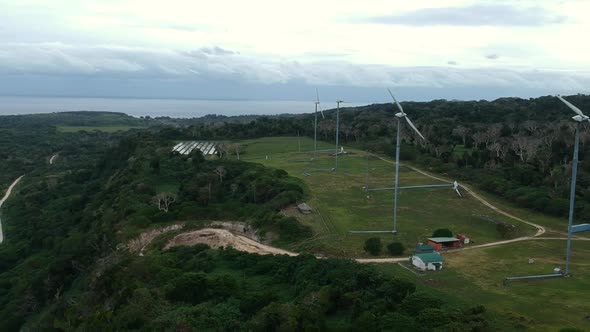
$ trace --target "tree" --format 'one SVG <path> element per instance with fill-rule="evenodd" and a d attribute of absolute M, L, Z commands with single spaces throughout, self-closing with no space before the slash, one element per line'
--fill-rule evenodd
<path fill-rule="evenodd" d="M 371 255 L 376 256 L 380 254 L 382 249 L 382 244 L 380 238 L 370 238 L 365 241 L 364 248 L 364 250 L 371 254 Z"/>
<path fill-rule="evenodd" d="M 156 156 L 152 158 L 150 162 L 150 168 L 152 169 L 153 173 L 159 175 L 160 173 L 160 157 L 158 156 Z"/>
<path fill-rule="evenodd" d="M 226 169 L 222 166 L 218 166 L 214 171 L 214 173 L 218 175 L 220 179 L 220 183 L 224 182 L 223 181 L 223 177 L 224 177 L 226 173 Z"/>
<path fill-rule="evenodd" d="M 201 150 L 197 149 L 194 149 L 190 154 L 189 156 L 194 166 L 198 166 L 200 164 L 205 161 L 205 159 Z"/>
<path fill-rule="evenodd" d="M 236 143 L 232 145 L 233 150 L 236 154 L 238 160 L 240 160 L 240 153 L 242 150 L 243 146 L 241 145 L 242 144 Z"/>
<path fill-rule="evenodd" d="M 454 128 L 451 135 L 460 137 L 464 146 L 466 143 L 466 137 L 469 133 L 469 129 L 463 126 L 459 126 L 455 128 Z"/>
<path fill-rule="evenodd" d="M 405 248 L 402 243 L 398 242 L 394 242 L 387 245 L 387 249 L 390 254 L 396 256 L 402 255 L 404 253 L 405 249 Z"/>
<path fill-rule="evenodd" d="M 452 237 L 453 235 L 452 231 L 448 229 L 444 228 L 440 229 L 438 229 L 433 232 L 432 237 Z"/>
<path fill-rule="evenodd" d="M 169 211 L 169 207 L 176 199 L 176 195 L 172 193 L 168 192 L 162 192 L 153 197 L 151 201 L 152 203 L 153 204 L 157 206 L 160 211 L 168 212 Z"/>

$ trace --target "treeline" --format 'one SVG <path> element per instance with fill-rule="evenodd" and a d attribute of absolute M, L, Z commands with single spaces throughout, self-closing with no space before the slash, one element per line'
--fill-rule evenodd
<path fill-rule="evenodd" d="M 532 99 L 504 98 L 493 101 L 458 101 L 436 100 L 429 102 L 412 102 L 402 103 L 405 110 L 426 138 L 426 142 L 421 140 L 403 122 L 401 159 L 415 162 L 438 172 L 447 174 L 458 180 L 473 183 L 486 190 L 504 197 L 522 206 L 558 216 L 565 216 L 568 209 L 568 193 L 574 138 L 574 123 L 570 118 L 575 114 L 553 96 Z M 398 111 L 392 104 L 376 104 L 363 107 L 341 109 L 340 139 L 342 144 L 370 150 L 374 152 L 392 155 L 395 147 L 396 119 L 393 114 Z M 312 115 L 307 114 L 285 118 L 260 118 L 247 124 L 221 122 L 194 125 L 187 128 L 165 129 L 167 136 L 180 138 L 237 139 L 279 135 L 293 136 L 298 134 L 313 137 Z M 583 219 L 590 218 L 590 164 L 584 162 L 587 158 L 590 139 L 589 123 L 582 123 L 581 128 L 580 168 L 578 179 L 576 214 Z M 335 139 L 335 110 L 325 111 L 326 119 L 319 122 L 319 137 L 327 142 Z M 590 97 L 582 95 L 565 97 L 582 109 L 590 109 Z"/>
<path fill-rule="evenodd" d="M 65 112 L 19 115 L 12 115 L 0 116 L 0 128 L 8 128 L 12 129 L 23 128 L 43 128 L 60 125 L 63 126 L 107 126 L 118 125 L 141 126 L 147 126 L 155 122 L 147 118 L 136 118 L 123 113 L 109 112 L 73 111 L 75 112 Z"/>
<path fill-rule="evenodd" d="M 495 330 L 482 306 L 463 308 L 452 306 L 437 297 L 418 291 L 412 283 L 378 273 L 374 268 L 347 260 L 321 259 L 306 255 L 296 257 L 247 254 L 230 249 L 210 250 L 205 244 L 191 247 L 177 247 L 167 251 L 155 252 L 144 257 L 123 255 L 99 276 L 91 274 L 74 286 L 75 290 L 64 294 L 53 304 L 26 325 L 33 330 L 57 329 L 61 330 L 108 331 L 146 330 L 153 331 L 422 331 L 490 331 Z"/>
<path fill-rule="evenodd" d="M 280 208 L 302 199 L 305 191 L 298 180 L 288 177 L 286 172 L 267 168 L 257 164 L 219 160 L 215 161 L 205 160 L 199 152 L 186 156 L 171 154 L 170 148 L 174 144 L 155 134 L 145 131 L 126 135 L 115 140 L 87 140 L 87 133 L 71 134 L 79 140 L 62 147 L 59 162 L 51 166 L 46 165 L 27 174 L 17 191 L 4 208 L 2 218 L 6 238 L 0 249 L 0 331 L 18 330 L 28 319 L 37 316 L 56 303 L 62 306 L 70 305 L 60 300 L 69 292 L 76 292 L 74 284 L 90 282 L 90 276 L 117 263 L 118 248 L 144 229 L 181 221 L 208 220 L 244 220 L 263 232 L 272 232 L 278 242 L 292 242 L 311 235 L 311 230 L 298 223 L 296 219 L 279 215 Z"/>

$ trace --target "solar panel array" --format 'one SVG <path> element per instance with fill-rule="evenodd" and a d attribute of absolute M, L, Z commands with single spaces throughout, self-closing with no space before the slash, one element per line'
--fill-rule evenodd
<path fill-rule="evenodd" d="M 204 156 L 217 154 L 218 148 L 218 144 L 214 142 L 208 142 L 190 141 L 187 142 L 181 142 L 175 145 L 172 149 L 173 152 L 177 152 L 180 154 L 187 155 L 196 149 L 200 150 Z"/>

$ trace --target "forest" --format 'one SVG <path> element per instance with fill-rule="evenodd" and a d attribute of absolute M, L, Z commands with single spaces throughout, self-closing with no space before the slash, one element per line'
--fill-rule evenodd
<path fill-rule="evenodd" d="M 263 232 L 278 234 L 276 241 L 288 243 L 310 235 L 310 231 L 294 219 L 281 216 L 277 210 L 305 196 L 305 187 L 283 171 L 268 169 L 258 164 L 221 160 L 205 160 L 199 152 L 188 156 L 171 155 L 169 151 L 170 144 L 157 133 L 139 132 L 118 135 L 94 133 L 60 134 L 47 127 L 13 132 L 15 141 L 31 136 L 48 145 L 46 149 L 34 149 L 31 167 L 18 194 L 11 198 L 2 215 L 7 239 L 0 247 L 0 330 L 11 331 L 23 328 L 33 330 L 226 330 L 405 330 L 419 327 L 425 331 L 437 328 L 467 330 L 485 330 L 488 326 L 484 307 L 460 308 L 446 305 L 443 301 L 417 291 L 413 284 L 382 275 L 371 268 L 346 260 L 319 260 L 312 256 L 262 256 L 237 252 L 231 249 L 213 250 L 204 245 L 153 251 L 143 258 L 120 247 L 141 230 L 175 221 L 224 220 L 246 220 Z M 176 196 L 165 209 L 156 200 L 171 193 L 170 184 L 178 186 Z M 61 162 L 47 166 L 46 155 L 59 150 Z M 11 171 L 19 175 L 24 169 L 17 164 Z"/>
<path fill-rule="evenodd" d="M 521 206 L 556 216 L 567 216 L 569 184 L 573 151 L 575 122 L 570 119 L 575 114 L 555 97 L 547 96 L 533 99 L 505 98 L 489 101 L 458 101 L 436 100 L 429 102 L 402 102 L 404 110 L 427 139 L 423 141 L 403 124 L 401 133 L 403 142 L 400 158 L 470 184 L 514 202 Z M 362 107 L 341 109 L 340 138 L 342 145 L 365 149 L 372 152 L 392 156 L 395 148 L 396 119 L 393 114 L 398 111 L 393 104 L 375 104 Z M 204 137 L 212 139 L 233 138 L 249 138 L 265 136 L 313 136 L 313 114 L 307 114 L 288 117 L 261 117 L 247 124 L 223 122 L 197 124 L 183 128 L 172 129 L 166 134 L 170 137 Z M 584 162 L 589 154 L 590 124 L 582 123 L 580 129 L 580 147 L 576 215 L 583 219 L 590 219 L 590 164 Z M 319 118 L 318 137 L 324 141 L 331 142 L 335 141 L 336 117 L 335 110 L 324 111 L 326 119 Z M 590 109 L 590 96 L 576 95 L 565 98 L 582 109 Z"/>
<path fill-rule="evenodd" d="M 418 290 L 413 283 L 379 272 L 373 267 L 341 259 L 317 259 L 312 256 L 261 256 L 228 249 L 214 250 L 202 245 L 162 250 L 164 243 L 155 243 L 147 255 L 139 256 L 126 250 L 125 244 L 142 232 L 179 221 L 197 227 L 210 220 L 244 221 L 281 246 L 312 236 L 310 229 L 278 211 L 308 196 L 306 185 L 283 171 L 253 163 L 224 159 L 206 159 L 198 152 L 185 156 L 169 153 L 176 139 L 200 139 L 223 140 L 279 135 L 312 135 L 311 114 L 275 117 L 262 117 L 249 121 L 188 121 L 183 125 L 163 119 L 135 119 L 123 115 L 82 113 L 69 115 L 3 117 L 0 129 L 1 184 L 6 187 L 15 177 L 26 174 L 17 192 L 1 210 L 5 241 L 0 246 L 0 330 L 175 330 L 270 331 L 275 330 L 490 331 L 521 326 L 497 317 L 482 306 L 459 306 Z M 404 128 L 402 158 L 474 184 L 526 207 L 557 215 L 565 213 L 573 136 L 570 115 L 555 98 L 545 97 L 531 100 L 513 99 L 471 102 L 435 101 L 427 103 L 402 103 L 406 111 L 428 140 L 420 141 Z M 341 136 L 343 144 L 391 155 L 396 125 L 391 103 L 342 110 Z M 590 213 L 588 186 L 590 166 L 581 162 L 577 211 L 582 218 Z M 57 125 L 107 126 L 112 125 L 146 126 L 146 129 L 112 133 L 96 131 L 58 132 Z M 321 140 L 333 141 L 335 111 L 329 110 L 320 125 Z M 583 125 L 581 161 L 587 154 L 588 126 Z M 590 105 L 589 97 L 573 96 L 568 99 L 582 108 Z M 60 162 L 49 166 L 48 158 L 59 151 Z"/>

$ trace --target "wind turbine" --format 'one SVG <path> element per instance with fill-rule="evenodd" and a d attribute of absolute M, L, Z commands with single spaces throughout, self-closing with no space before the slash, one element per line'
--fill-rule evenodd
<path fill-rule="evenodd" d="M 336 118 L 336 140 L 335 159 L 335 165 L 334 170 L 336 170 L 338 166 L 339 143 L 339 114 L 340 104 L 344 102 L 344 101 L 339 99 L 339 100 L 336 101 L 337 105 Z"/>
<path fill-rule="evenodd" d="M 590 121 L 590 117 L 586 116 L 581 110 L 563 98 L 559 94 L 557 96 L 560 100 L 577 114 L 571 118 L 576 121 L 575 134 L 574 153 L 572 163 L 572 172 L 570 194 L 570 201 L 568 223 L 568 234 L 566 252 L 566 260 L 565 275 L 569 275 L 569 266 L 571 243 L 572 233 L 586 231 L 590 230 L 590 224 L 585 224 L 573 225 L 573 219 L 575 195 L 575 190 L 577 173 L 577 169 L 579 145 L 579 124 L 585 121 Z"/>
<path fill-rule="evenodd" d="M 405 119 L 409 126 L 424 140 L 426 139 L 424 137 L 407 116 L 402 107 L 397 101 L 390 89 L 388 87 L 388 91 L 392 98 L 394 102 L 397 106 L 400 112 L 396 113 L 395 116 L 397 117 L 396 152 L 395 174 L 394 191 L 394 200 L 393 223 L 393 228 L 392 233 L 397 235 L 397 205 L 398 191 L 399 169 L 399 163 L 400 141 L 400 135 L 401 123 L 400 119 Z"/>
<path fill-rule="evenodd" d="M 452 182 L 448 181 L 444 184 L 416 185 L 408 186 L 399 186 L 399 159 L 400 143 L 401 118 L 404 118 L 411 128 L 424 140 L 426 140 L 407 116 L 402 107 L 397 101 L 392 92 L 388 89 L 389 92 L 400 112 L 396 113 L 397 123 L 396 153 L 395 172 L 395 182 L 394 187 L 374 188 L 369 189 L 368 180 L 369 167 L 368 164 L 368 150 L 366 153 L 366 163 L 365 184 L 363 188 L 366 192 L 379 191 L 394 190 L 394 207 L 393 216 L 394 221 L 393 230 L 352 230 L 348 233 L 364 234 L 383 233 L 390 233 L 397 234 L 397 202 L 398 190 L 419 189 L 449 187 L 460 197 L 463 197 L 459 189 L 460 185 L 456 180 Z"/>
<path fill-rule="evenodd" d="M 319 94 L 317 87 L 316 90 L 316 94 L 315 109 L 314 130 L 314 156 L 313 160 L 317 160 L 317 136 L 318 112 L 318 108 L 319 108 L 323 119 L 325 119 L 325 117 L 320 105 Z"/>

